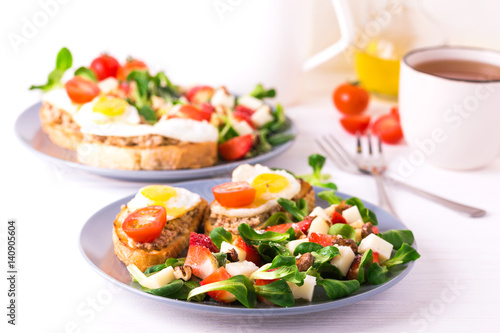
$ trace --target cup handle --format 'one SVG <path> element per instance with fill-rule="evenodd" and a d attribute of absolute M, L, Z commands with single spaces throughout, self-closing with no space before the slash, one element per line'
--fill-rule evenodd
<path fill-rule="evenodd" d="M 348 0 L 332 0 L 332 2 L 337 20 L 339 25 L 341 36 L 340 40 L 324 50 L 308 58 L 304 63 L 302 68 L 304 72 L 312 69 L 318 66 L 337 55 L 346 49 L 355 37 L 355 27 L 352 13 Z"/>

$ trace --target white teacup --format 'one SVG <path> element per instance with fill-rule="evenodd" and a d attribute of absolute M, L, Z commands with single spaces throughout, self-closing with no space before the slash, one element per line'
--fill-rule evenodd
<path fill-rule="evenodd" d="M 406 55 L 401 62 L 399 94 L 399 105 L 401 122 L 406 141 L 415 150 L 412 154 L 413 163 L 417 164 L 425 160 L 436 166 L 456 170 L 470 170 L 485 166 L 497 157 L 500 149 L 500 77 L 489 76 L 471 79 L 445 77 L 436 72 L 431 74 L 420 69 L 423 63 L 440 60 L 453 61 L 471 61 L 489 64 L 500 67 L 500 52 L 490 50 L 461 47 L 443 47 L 438 47 L 414 50 Z"/>

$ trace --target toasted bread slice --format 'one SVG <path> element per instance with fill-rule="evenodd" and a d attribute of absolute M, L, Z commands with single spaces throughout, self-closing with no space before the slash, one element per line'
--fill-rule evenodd
<path fill-rule="evenodd" d="M 46 103 L 44 103 L 41 108 L 39 114 L 43 131 L 47 134 L 52 142 L 60 147 L 72 150 L 76 150 L 78 145 L 82 142 L 82 134 L 79 125 L 74 122 L 70 113 Z"/>
<path fill-rule="evenodd" d="M 145 271 L 148 267 L 163 263 L 169 258 L 174 258 L 180 255 L 183 250 L 189 245 L 190 231 L 197 231 L 202 221 L 208 217 L 208 203 L 202 199 L 196 206 L 181 217 L 168 221 L 161 235 L 153 243 L 137 243 L 127 236 L 122 228 L 123 222 L 130 213 L 128 209 L 124 206 L 117 216 L 114 222 L 112 238 L 114 246 L 114 251 L 120 260 L 127 265 L 132 264 L 138 267 L 141 271 Z"/>
<path fill-rule="evenodd" d="M 211 230 L 217 227 L 222 227 L 234 234 L 238 234 L 238 227 L 240 223 L 246 223 L 256 230 L 264 229 L 264 225 L 268 218 L 275 213 L 284 210 L 279 204 L 268 211 L 252 217 L 231 217 L 211 212 L 208 218 L 204 222 L 204 229 L 206 234 L 209 234 Z M 298 194 L 291 199 L 294 201 L 304 198 L 308 205 L 308 214 L 315 208 L 315 196 L 313 187 L 308 183 L 302 179 L 298 179 L 300 182 L 301 188 Z"/>
<path fill-rule="evenodd" d="M 105 168 L 128 170 L 164 170 L 189 169 L 206 167 L 214 165 L 217 161 L 217 142 L 203 142 L 197 143 L 182 142 L 172 145 L 149 147 L 136 147 L 118 146 L 96 143 L 83 143 L 77 147 L 78 162 L 88 165 Z"/>

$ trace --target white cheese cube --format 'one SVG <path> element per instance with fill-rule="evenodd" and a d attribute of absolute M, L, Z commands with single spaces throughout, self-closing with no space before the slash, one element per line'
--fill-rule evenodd
<path fill-rule="evenodd" d="M 113 77 L 109 77 L 97 83 L 97 84 L 99 88 L 103 94 L 106 94 L 118 88 L 118 80 Z"/>
<path fill-rule="evenodd" d="M 242 105 L 253 110 L 257 110 L 259 108 L 263 105 L 264 105 L 263 101 L 252 96 L 248 95 L 244 95 L 238 98 L 238 104 L 241 105 Z"/>
<path fill-rule="evenodd" d="M 251 119 L 254 124 L 257 128 L 261 128 L 262 127 L 269 122 L 273 121 L 273 117 L 271 113 L 271 109 L 268 105 L 264 105 L 260 107 L 251 115 Z"/>
<path fill-rule="evenodd" d="M 309 229 L 308 234 L 309 235 L 314 232 L 317 233 L 324 234 L 328 234 L 329 229 L 330 227 L 330 223 L 318 215 L 312 222 Z"/>
<path fill-rule="evenodd" d="M 357 206 L 353 206 L 347 209 L 342 212 L 342 216 L 345 218 L 347 223 L 349 224 L 361 219 L 362 221 L 362 218 L 359 211 Z"/>
<path fill-rule="evenodd" d="M 340 254 L 332 259 L 330 261 L 331 264 L 339 269 L 342 274 L 342 276 L 346 276 L 348 272 L 351 265 L 355 258 L 355 254 L 349 246 L 339 246 L 335 245 L 339 250 Z"/>
<path fill-rule="evenodd" d="M 231 276 L 242 275 L 247 276 L 245 277 L 250 278 L 250 275 L 260 268 L 253 263 L 254 262 L 243 260 L 245 261 L 237 262 L 227 262 L 225 268 L 227 271 Z"/>
<path fill-rule="evenodd" d="M 290 288 L 295 299 L 303 298 L 309 301 L 312 301 L 314 290 L 314 288 L 316 284 L 316 277 L 308 275 L 307 274 L 304 280 L 304 284 L 300 287 L 293 283 L 289 282 L 287 282 Z"/>
<path fill-rule="evenodd" d="M 358 220 L 352 223 L 350 223 L 350 226 L 354 228 L 355 229 L 361 229 L 363 227 L 364 223 L 365 222 L 361 219 Z"/>
<path fill-rule="evenodd" d="M 308 242 L 308 239 L 306 238 L 303 239 L 293 240 L 288 243 L 286 245 L 291 254 L 293 255 L 294 252 L 296 247 L 300 244 L 306 242 Z"/>
<path fill-rule="evenodd" d="M 313 210 L 309 215 L 311 216 L 320 217 L 327 221 L 331 221 L 331 216 L 328 216 L 324 209 L 318 206 L 313 209 Z"/>
<path fill-rule="evenodd" d="M 235 246 L 227 242 L 224 241 L 221 243 L 220 252 L 227 253 L 231 251 L 234 248 L 238 255 L 238 261 L 244 261 L 246 258 L 246 251 Z"/>
<path fill-rule="evenodd" d="M 235 104 L 235 97 L 228 93 L 227 93 L 226 89 L 222 88 L 218 88 L 214 93 L 214 94 L 211 99 L 211 104 L 215 107 L 219 106 L 223 106 L 227 108 L 233 108 Z"/>
<path fill-rule="evenodd" d="M 375 252 L 379 252 L 379 262 L 382 263 L 389 259 L 391 256 L 393 245 L 390 243 L 379 237 L 374 234 L 370 234 L 370 235 L 363 239 L 358 247 L 358 253 L 364 253 L 370 249 Z"/>
<path fill-rule="evenodd" d="M 175 279 L 174 274 L 174 270 L 172 266 L 170 266 L 148 277 L 140 282 L 141 285 L 147 288 L 152 289 L 156 289 L 161 287 L 169 283 Z"/>
<path fill-rule="evenodd" d="M 239 121 L 231 117 L 231 124 L 232 126 L 240 136 L 243 135 L 251 134 L 253 132 L 253 128 L 245 121 Z"/>
<path fill-rule="evenodd" d="M 360 242 L 362 239 L 362 229 L 355 229 L 355 240 L 356 242 Z"/>
<path fill-rule="evenodd" d="M 328 207 L 329 208 L 324 209 L 325 212 L 329 218 L 330 221 L 332 217 L 334 212 L 335 212 L 335 208 L 339 205 L 336 204 L 334 204 Z"/>

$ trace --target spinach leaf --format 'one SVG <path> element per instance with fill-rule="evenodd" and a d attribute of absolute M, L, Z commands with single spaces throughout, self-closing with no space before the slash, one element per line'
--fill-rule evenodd
<path fill-rule="evenodd" d="M 243 275 L 237 275 L 225 280 L 208 284 L 198 287 L 190 291 L 187 298 L 188 301 L 192 299 L 196 296 L 205 293 L 209 291 L 222 290 L 228 291 L 236 297 L 238 301 L 248 308 L 253 308 L 256 306 L 257 300 L 255 291 L 253 285 L 247 277 Z"/>
<path fill-rule="evenodd" d="M 406 243 L 403 243 L 402 245 L 396 253 L 393 258 L 392 258 L 388 260 L 383 263 L 383 266 L 387 267 L 391 267 L 397 265 L 408 263 L 408 262 L 417 260 L 420 256 L 420 255 L 416 250 Z"/>
<path fill-rule="evenodd" d="M 374 225 L 378 224 L 377 218 L 374 212 L 364 207 L 364 205 L 361 200 L 355 197 L 353 197 L 346 200 L 346 203 L 353 206 L 357 206 L 362 218 L 365 223 L 370 222 Z"/>
<path fill-rule="evenodd" d="M 279 133 L 275 133 L 277 134 L 270 134 L 267 136 L 267 140 L 268 142 L 271 146 L 275 146 L 283 144 L 293 139 L 295 136 L 291 134 Z"/>
<path fill-rule="evenodd" d="M 328 234 L 331 235 L 341 235 L 343 238 L 348 239 L 356 240 L 356 232 L 354 228 L 348 224 L 338 223 L 336 223 L 329 228 Z"/>
<path fill-rule="evenodd" d="M 265 298 L 269 301 L 279 306 L 289 307 L 294 305 L 295 303 L 294 297 L 288 284 L 285 280 L 278 280 L 266 285 L 255 285 L 254 287 L 257 294 Z"/>
<path fill-rule="evenodd" d="M 257 85 L 254 89 L 249 95 L 256 98 L 261 99 L 268 98 L 272 98 L 276 96 L 276 92 L 275 89 L 271 89 L 267 90 L 261 85 L 263 84 L 257 84 Z"/>
<path fill-rule="evenodd" d="M 323 191 L 318 193 L 318 197 L 326 201 L 331 205 L 336 204 L 340 204 L 343 200 L 343 198 L 339 196 L 337 196 L 335 190 L 326 190 L 328 191 Z"/>
<path fill-rule="evenodd" d="M 363 255 L 360 262 L 357 280 L 362 284 L 365 282 L 365 275 L 366 271 L 368 268 L 373 262 L 373 252 L 370 248 L 370 250 L 366 251 Z"/>
<path fill-rule="evenodd" d="M 296 256 L 300 254 L 302 254 L 310 252 L 317 251 L 323 248 L 323 246 L 317 243 L 311 242 L 302 242 L 304 243 L 300 243 L 295 249 L 293 255 Z"/>
<path fill-rule="evenodd" d="M 265 227 L 277 225 L 281 224 L 292 223 L 293 221 L 289 218 L 287 214 L 283 212 L 276 212 L 268 219 L 264 225 Z"/>
<path fill-rule="evenodd" d="M 277 104 L 274 110 L 273 114 L 274 120 L 265 125 L 264 128 L 268 128 L 271 132 L 282 132 L 288 128 L 289 124 L 286 118 L 284 111 L 284 109 L 281 104 Z"/>
<path fill-rule="evenodd" d="M 269 231 L 262 234 L 258 233 L 247 224 L 243 223 L 238 226 L 238 231 L 240 235 L 247 244 L 252 245 L 259 245 L 263 243 L 274 242 L 280 242 L 288 240 L 293 239 L 291 233 L 281 233 L 273 232 Z"/>
<path fill-rule="evenodd" d="M 94 72 L 90 69 L 86 67 L 79 67 L 74 73 L 75 76 L 81 76 L 94 82 L 96 82 L 98 81 L 96 76 Z"/>
<path fill-rule="evenodd" d="M 366 278 L 369 283 L 376 285 L 384 283 L 388 281 L 389 280 L 387 267 L 383 266 L 380 266 L 377 262 L 373 262 L 369 267 L 366 273 Z"/>
<path fill-rule="evenodd" d="M 33 85 L 28 89 L 32 90 L 36 89 L 40 89 L 46 92 L 55 88 L 62 86 L 61 79 L 66 70 L 68 70 L 72 65 L 72 61 L 73 61 L 71 53 L 67 48 L 63 47 L 57 54 L 56 63 L 55 69 L 50 72 L 46 83 L 42 85 Z"/>
<path fill-rule="evenodd" d="M 331 300 L 336 299 L 347 296 L 358 290 L 361 286 L 357 280 L 347 280 L 347 281 L 328 279 L 319 279 L 316 283 L 324 288 L 328 296 Z"/>
<path fill-rule="evenodd" d="M 278 279 L 282 279 L 289 282 L 297 284 L 299 286 L 303 285 L 304 279 L 300 273 L 296 265 L 290 266 L 282 266 L 275 269 L 276 270 L 269 271 L 270 267 L 269 264 L 263 266 L 258 270 L 251 275 L 251 279 L 262 279 L 269 280 Z M 272 261 L 274 262 L 278 256 Z M 292 257 L 294 260 L 296 258 Z"/>
<path fill-rule="evenodd" d="M 320 186 L 336 190 L 337 186 L 333 183 L 329 182 L 325 182 L 331 177 L 327 174 L 321 174 L 321 171 L 325 163 L 326 159 L 325 157 L 319 154 L 314 154 L 309 156 L 308 163 L 313 168 L 313 173 L 308 175 L 298 176 L 308 182 L 312 185 Z"/>
<path fill-rule="evenodd" d="M 160 271 L 167 267 L 165 263 L 161 264 L 160 264 L 152 266 L 146 269 L 144 273 L 146 275 L 152 274 Z"/>
<path fill-rule="evenodd" d="M 303 221 L 308 212 L 308 206 L 306 200 L 302 198 L 298 200 L 295 202 L 291 200 L 283 198 L 278 198 L 277 202 L 289 213 L 298 221 Z"/>
<path fill-rule="evenodd" d="M 212 229 L 212 230 L 209 235 L 210 238 L 215 245 L 220 249 L 222 242 L 224 241 L 230 244 L 232 244 L 232 234 L 224 229 L 223 227 L 219 227 Z"/>
<path fill-rule="evenodd" d="M 182 287 L 184 283 L 182 280 L 173 280 L 173 281 L 159 288 L 153 289 L 145 289 L 146 292 L 159 296 L 165 297 L 169 297 L 170 295 L 179 291 Z"/>
<path fill-rule="evenodd" d="M 212 254 L 215 258 L 217 260 L 219 268 L 220 267 L 224 267 L 226 263 L 227 259 L 227 254 L 225 253 L 220 252 L 218 253 L 212 253 Z"/>
<path fill-rule="evenodd" d="M 156 122 L 158 120 L 154 111 L 151 107 L 147 105 L 143 105 L 143 106 L 138 108 L 138 112 L 147 122 L 152 123 Z"/>
<path fill-rule="evenodd" d="M 329 262 L 331 259 L 340 254 L 338 248 L 334 246 L 327 246 L 315 251 L 311 252 L 311 253 L 314 258 L 313 268 L 317 268 L 318 267 L 324 263 Z"/>
<path fill-rule="evenodd" d="M 270 262 L 277 256 L 279 256 L 284 255 L 289 257 L 290 253 L 287 247 L 279 243 L 271 242 L 268 243 L 264 243 L 259 245 L 257 249 L 259 253 L 264 261 L 265 262 Z"/>
<path fill-rule="evenodd" d="M 270 269 L 279 268 L 277 267 L 286 266 L 295 266 L 296 264 L 296 258 L 293 256 L 279 256 L 275 258 L 274 259 L 270 267 L 268 268 Z"/>
<path fill-rule="evenodd" d="M 199 282 L 194 281 L 190 280 L 191 281 L 184 282 L 181 288 L 175 292 L 169 295 L 168 297 L 174 299 L 178 299 L 187 300 L 188 294 L 189 296 L 190 291 L 200 286 Z M 199 302 L 203 301 L 205 297 L 205 294 L 200 294 L 196 296 L 195 296 L 191 299 Z M 177 281 L 181 281 L 183 280 L 179 280 Z"/>
<path fill-rule="evenodd" d="M 387 231 L 379 234 L 378 236 L 385 240 L 393 245 L 394 249 L 397 250 L 401 247 L 403 243 L 408 243 L 406 244 L 412 245 L 414 241 L 414 237 L 412 231 L 408 230 L 389 230 Z"/>
<path fill-rule="evenodd" d="M 165 263 L 166 268 L 167 267 L 171 266 L 175 268 L 176 266 L 180 266 L 184 265 L 185 259 L 186 258 L 178 258 L 180 259 L 174 258 L 168 258 Z"/>
<path fill-rule="evenodd" d="M 322 278 L 328 278 L 332 279 L 341 280 L 342 278 L 342 274 L 340 270 L 329 262 L 326 262 L 320 265 L 315 269 Z"/>
<path fill-rule="evenodd" d="M 221 115 L 218 115 L 219 119 L 225 124 L 219 132 L 219 136 L 218 141 L 219 144 L 229 140 L 239 135 L 237 131 L 232 127 L 229 117 Z"/>

